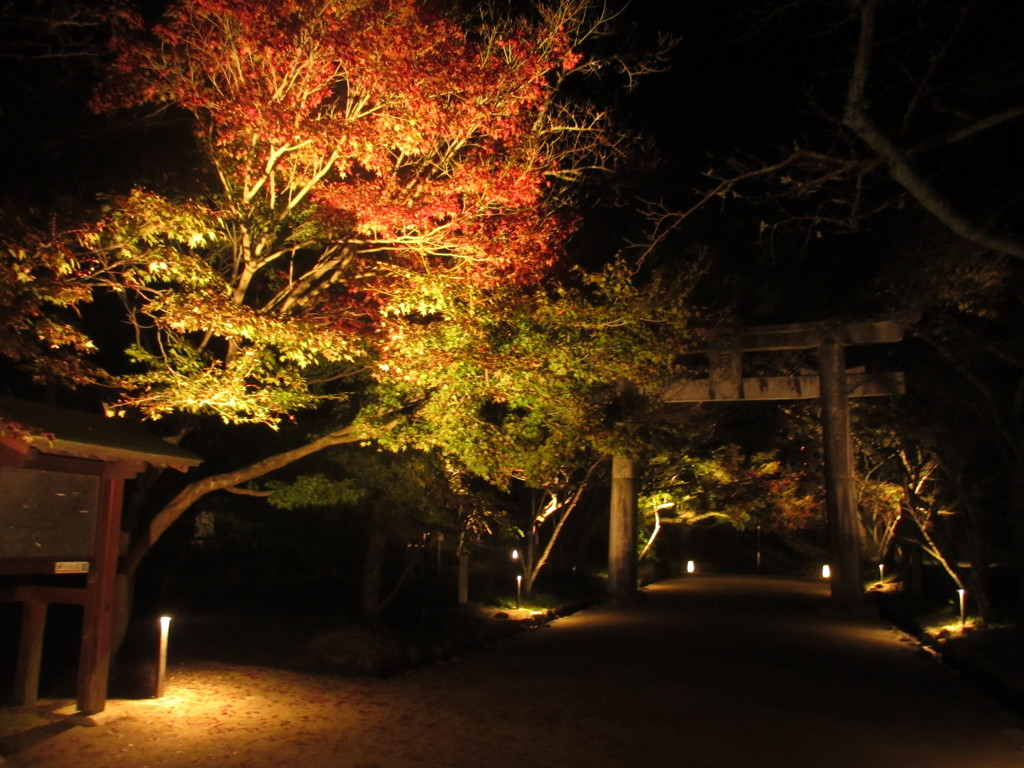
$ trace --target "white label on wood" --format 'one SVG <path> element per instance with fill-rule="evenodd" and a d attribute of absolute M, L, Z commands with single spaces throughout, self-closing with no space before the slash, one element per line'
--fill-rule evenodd
<path fill-rule="evenodd" d="M 55 563 L 54 568 L 54 573 L 59 574 L 80 574 L 89 572 L 90 564 L 86 561 L 64 561 Z"/>

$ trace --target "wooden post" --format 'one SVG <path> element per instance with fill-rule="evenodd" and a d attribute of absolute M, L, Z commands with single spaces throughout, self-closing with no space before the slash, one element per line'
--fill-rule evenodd
<path fill-rule="evenodd" d="M 620 603 L 629 602 L 635 597 L 637 589 L 637 493 L 635 475 L 635 461 L 616 454 L 613 458 L 612 467 L 609 540 L 609 570 L 608 593 L 612 601 Z"/>
<path fill-rule="evenodd" d="M 469 555 L 467 551 L 461 551 L 458 557 L 458 605 L 466 605 L 469 603 Z"/>
<path fill-rule="evenodd" d="M 45 627 L 48 603 L 37 600 L 26 600 L 23 604 L 21 624 L 20 641 L 14 690 L 15 701 L 22 705 L 33 704 L 38 698 L 38 692 Z"/>
<path fill-rule="evenodd" d="M 123 488 L 123 478 L 104 475 L 101 480 L 97 525 L 95 531 L 95 561 L 88 575 L 78 676 L 78 691 L 77 706 L 82 713 L 94 713 L 102 711 L 105 707 L 113 644 L 115 589 L 116 584 Z"/>
<path fill-rule="evenodd" d="M 833 338 L 827 338 L 818 349 L 821 385 L 821 405 L 824 445 L 826 504 L 829 528 L 831 565 L 831 589 L 833 601 L 842 607 L 855 608 L 862 602 L 863 590 L 861 569 L 859 524 L 853 464 L 853 452 L 843 346 Z"/>

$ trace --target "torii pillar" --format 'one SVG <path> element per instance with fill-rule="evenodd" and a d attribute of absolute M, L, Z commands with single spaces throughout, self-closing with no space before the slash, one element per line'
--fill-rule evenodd
<path fill-rule="evenodd" d="M 628 603 L 636 594 L 638 583 L 637 545 L 638 541 L 638 513 L 636 475 L 636 463 L 631 459 L 616 455 L 612 460 L 611 499 L 609 525 L 609 569 L 608 594 L 613 603 Z"/>
<path fill-rule="evenodd" d="M 832 599 L 838 605 L 845 608 L 856 608 L 862 601 L 863 593 L 860 552 L 860 527 L 856 495 L 853 447 L 843 346 L 832 337 L 824 342 L 818 350 L 824 453 L 826 507 L 830 542 Z"/>

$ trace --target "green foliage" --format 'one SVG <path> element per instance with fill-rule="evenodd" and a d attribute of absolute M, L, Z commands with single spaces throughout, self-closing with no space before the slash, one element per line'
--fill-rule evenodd
<path fill-rule="evenodd" d="M 747 453 L 737 444 L 724 444 L 705 452 L 675 451 L 655 457 L 650 463 L 650 474 L 639 502 L 641 510 L 649 514 L 660 509 L 663 515 L 691 523 L 707 519 L 718 519 L 740 529 L 750 529 L 760 525 L 770 530 L 798 530 L 818 524 L 824 515 L 820 487 L 806 475 L 804 468 L 788 466 L 780 459 L 778 450 Z"/>
<path fill-rule="evenodd" d="M 511 524 L 499 498 L 490 489 L 436 454 L 412 450 L 393 452 L 351 446 L 329 452 L 312 462 L 291 480 L 274 480 L 265 484 L 269 503 L 282 509 L 331 508 L 337 513 L 362 518 L 372 517 L 376 525 L 385 525 L 392 536 L 412 542 L 426 531 L 445 531 L 458 538 L 463 548 L 490 536 L 508 534 Z"/>
<path fill-rule="evenodd" d="M 268 498 L 268 502 L 276 507 L 289 510 L 308 507 L 332 507 L 357 504 L 365 498 L 367 491 L 350 478 L 337 480 L 322 474 L 300 475 L 294 482 L 271 481 L 266 484 L 271 493 Z"/>
<path fill-rule="evenodd" d="M 273 503 L 358 505 L 401 526 L 442 525 L 478 535 L 507 523 L 453 474 L 546 487 L 629 438 L 623 382 L 671 372 L 691 317 L 687 279 L 640 278 L 624 260 L 594 274 L 576 273 L 562 283 L 548 282 L 577 226 L 581 184 L 594 177 L 607 178 L 626 158 L 630 143 L 591 98 L 605 91 L 599 77 L 610 70 L 587 49 L 609 31 L 610 16 L 583 0 L 564 0 L 535 7 L 495 4 L 477 17 L 417 0 L 303 1 L 172 0 L 157 25 L 121 5 L 111 11 L 108 62 L 91 105 L 103 114 L 162 112 L 189 121 L 199 165 L 191 186 L 135 180 L 70 225 L 13 238 L 0 259 L 0 298 L 9 299 L 13 315 L 0 322 L 0 352 L 64 384 L 103 383 L 114 411 L 154 420 L 173 413 L 277 427 L 303 409 L 344 400 L 344 423 L 324 426 L 318 439 L 189 485 L 156 514 L 132 554 L 129 567 L 180 513 L 205 493 L 244 484 L 328 446 L 388 431 L 386 447 L 417 451 L 345 453 L 345 470 L 314 468 L 309 476 L 273 489 Z M 637 59 L 625 70 L 630 80 L 650 66 Z M 99 345 L 93 368 L 80 362 Z M 104 329 L 91 339 L 81 328 Z"/>
<path fill-rule="evenodd" d="M 388 317 L 389 341 L 382 352 L 380 383 L 398 401 L 420 401 L 411 423 L 388 438 L 393 445 L 407 443 L 423 448 L 441 445 L 475 474 L 501 484 L 517 478 L 539 488 L 556 481 L 558 473 L 568 467 L 582 466 L 593 452 L 606 453 L 629 441 L 629 411 L 623 383 L 639 380 L 650 381 L 678 373 L 676 359 L 687 343 L 694 310 L 687 304 L 690 276 L 641 278 L 621 258 L 594 275 L 577 272 L 574 280 L 549 289 L 508 286 L 488 292 L 468 290 L 440 292 L 427 281 L 422 286 L 423 305 L 430 308 L 429 315 Z"/>

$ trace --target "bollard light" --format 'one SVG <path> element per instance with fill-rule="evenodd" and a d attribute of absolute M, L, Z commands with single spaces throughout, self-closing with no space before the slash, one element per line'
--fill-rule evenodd
<path fill-rule="evenodd" d="M 884 563 L 879 563 L 878 567 L 879 571 L 879 579 L 880 583 L 884 583 L 884 574 L 885 568 Z"/>
<path fill-rule="evenodd" d="M 961 630 L 963 630 L 965 626 L 965 600 L 966 590 L 962 588 L 957 590 L 959 598 L 959 602 L 960 620 Z"/>
<path fill-rule="evenodd" d="M 166 666 L 169 628 L 171 617 L 167 616 L 160 616 L 159 621 L 160 632 L 159 639 L 159 645 L 157 675 L 155 696 L 160 699 L 164 694 L 165 688 Z"/>
<path fill-rule="evenodd" d="M 821 575 L 823 579 L 829 579 L 831 575 L 830 566 L 826 564 L 822 566 Z"/>
<path fill-rule="evenodd" d="M 518 610 L 521 606 L 521 600 L 522 574 L 516 576 L 516 607 Z"/>
<path fill-rule="evenodd" d="M 695 563 L 692 559 L 687 561 L 686 569 L 687 573 L 692 574 L 695 572 Z"/>

